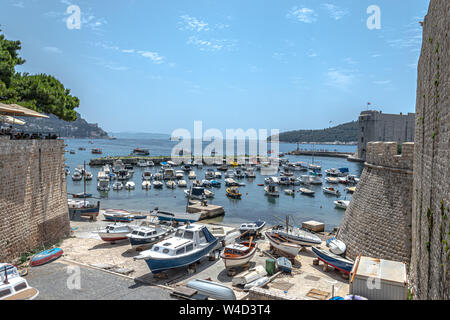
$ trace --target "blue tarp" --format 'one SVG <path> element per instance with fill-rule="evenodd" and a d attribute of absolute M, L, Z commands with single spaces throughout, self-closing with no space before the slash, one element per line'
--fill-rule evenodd
<path fill-rule="evenodd" d="M 214 242 L 216 239 L 209 231 L 205 226 L 202 230 L 208 243 Z"/>
<path fill-rule="evenodd" d="M 349 169 L 347 168 L 339 168 L 339 171 L 342 173 L 349 172 Z"/>

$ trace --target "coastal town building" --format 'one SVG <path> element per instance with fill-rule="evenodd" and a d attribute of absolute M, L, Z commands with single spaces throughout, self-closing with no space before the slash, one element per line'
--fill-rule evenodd
<path fill-rule="evenodd" d="M 367 143 L 372 141 L 389 142 L 398 142 L 396 143 L 410 142 L 414 142 L 415 115 L 414 113 L 402 114 L 385 114 L 380 111 L 370 110 L 361 112 L 358 121 L 358 145 L 357 158 L 363 161 L 366 161 L 367 147 Z"/>

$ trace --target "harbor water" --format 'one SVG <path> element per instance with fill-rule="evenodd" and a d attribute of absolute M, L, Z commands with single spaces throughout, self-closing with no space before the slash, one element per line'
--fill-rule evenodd
<path fill-rule="evenodd" d="M 86 162 L 86 169 L 93 174 L 93 179 L 86 182 L 86 192 L 95 196 L 87 200 L 92 203 L 101 201 L 101 208 L 110 208 L 145 211 L 151 211 L 156 208 L 180 212 L 185 212 L 187 201 L 184 192 L 185 188 L 170 189 L 165 186 L 161 189 L 142 190 L 141 186 L 143 170 L 149 170 L 153 173 L 160 171 L 160 165 L 148 168 L 134 167 L 134 176 L 129 180 L 135 182 L 136 188 L 130 191 L 123 189 L 119 191 L 111 190 L 106 193 L 97 191 L 97 175 L 102 167 L 92 167 L 88 165 L 90 159 L 99 157 L 112 156 L 128 156 L 136 147 L 149 149 L 151 156 L 170 156 L 172 149 L 177 143 L 164 137 L 137 139 L 96 140 L 90 141 L 86 139 L 65 139 L 66 151 L 73 150 L 75 154 L 65 153 L 66 165 L 70 169 L 70 174 L 67 178 L 67 190 L 68 194 L 83 192 L 83 181 L 72 181 L 71 177 L 76 167 Z M 288 214 L 292 216 L 295 223 L 299 224 L 304 221 L 313 220 L 324 222 L 326 231 L 330 231 L 339 225 L 345 211 L 341 209 L 335 208 L 333 201 L 340 199 L 350 200 L 350 195 L 344 191 L 345 185 L 330 185 L 338 188 L 341 192 L 341 197 L 324 194 L 322 188 L 328 185 L 324 180 L 323 186 L 319 185 L 307 187 L 316 192 L 314 197 L 305 196 L 297 192 L 292 196 L 284 193 L 283 189 L 292 189 L 292 186 L 279 186 L 280 194 L 279 198 L 272 198 L 264 195 L 264 187 L 257 184 L 264 184 L 264 177 L 256 170 L 256 178 L 252 179 L 243 178 L 237 181 L 245 183 L 244 187 L 238 187 L 243 196 L 241 200 L 229 199 L 225 194 L 224 171 L 220 180 L 222 184 L 220 188 L 209 188 L 215 193 L 215 197 L 207 201 L 224 207 L 225 217 L 216 218 L 215 221 L 233 225 L 237 225 L 243 222 L 261 219 L 270 224 L 282 223 L 277 217 L 283 219 Z M 323 178 L 325 178 L 324 169 L 348 167 L 350 174 L 360 175 L 364 166 L 360 163 L 350 162 L 344 158 L 327 157 L 295 156 L 285 155 L 292 162 L 303 161 L 322 165 Z M 300 145 L 300 149 L 347 152 L 356 152 L 356 145 L 306 145 Z M 297 149 L 297 144 L 279 143 L 279 152 L 287 152 Z M 204 165 L 202 169 L 194 168 L 198 180 L 202 180 L 207 169 L 214 168 L 217 172 L 217 167 Z M 104 152 L 100 155 L 91 154 L 92 148 L 99 148 Z M 184 179 L 188 184 L 188 189 L 191 183 L 186 174 Z M 307 173 L 295 171 L 296 177 Z M 302 186 L 294 186 L 297 191 Z M 87 150 L 79 150 L 80 146 Z"/>

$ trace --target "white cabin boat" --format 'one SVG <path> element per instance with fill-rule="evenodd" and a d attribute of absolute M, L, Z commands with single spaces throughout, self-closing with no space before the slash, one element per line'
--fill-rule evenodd
<path fill-rule="evenodd" d="M 344 210 L 348 208 L 350 201 L 348 200 L 337 200 L 335 201 L 334 202 L 334 203 L 337 208 L 344 209 Z"/>
<path fill-rule="evenodd" d="M 188 178 L 192 180 L 192 179 L 196 179 L 196 175 L 195 171 L 190 171 L 188 177 Z"/>
<path fill-rule="evenodd" d="M 152 180 L 152 172 L 147 170 L 143 172 L 142 177 L 143 180 Z"/>
<path fill-rule="evenodd" d="M 278 188 L 276 184 L 275 184 L 272 183 L 267 186 L 264 187 L 265 195 L 272 197 L 279 197 L 280 194 Z"/>
<path fill-rule="evenodd" d="M 323 189 L 324 193 L 331 194 L 337 196 L 341 195 L 339 190 L 332 187 L 326 187 L 324 188 Z"/>
<path fill-rule="evenodd" d="M 156 179 L 153 183 L 154 188 L 161 188 L 163 187 L 163 183 L 161 181 L 157 180 Z"/>
<path fill-rule="evenodd" d="M 177 184 L 176 183 L 176 182 L 172 180 L 168 180 L 166 183 L 166 187 L 171 189 L 175 189 Z"/>
<path fill-rule="evenodd" d="M 97 232 L 100 237 L 103 241 L 112 242 L 123 240 L 127 239 L 127 235 L 134 229 L 129 225 L 121 223 L 115 223 L 113 224 L 108 225 L 103 229 L 102 229 Z"/>
<path fill-rule="evenodd" d="M 204 256 L 208 254 L 217 247 L 218 241 L 209 231 L 204 225 L 194 224 L 185 225 L 178 228 L 174 236 L 168 239 L 159 242 L 153 245 L 152 249 L 144 251 L 133 259 L 141 259 L 145 261 L 152 273 L 158 273 L 170 269 L 187 266 L 199 260 Z"/>
<path fill-rule="evenodd" d="M 181 179 L 180 181 L 179 179 L 177 183 L 178 187 L 183 188 L 187 187 L 187 182 L 185 180 Z"/>
<path fill-rule="evenodd" d="M 148 190 L 151 189 L 151 182 L 147 180 L 144 180 L 142 183 L 142 189 Z"/>
<path fill-rule="evenodd" d="M 135 183 L 132 181 L 128 181 L 125 185 L 125 189 L 130 190 L 136 189 L 135 188 Z"/>
<path fill-rule="evenodd" d="M 13 265 L 5 263 L 0 263 L 0 300 L 32 300 L 36 298 L 39 294 L 38 290 L 32 287 L 30 287 L 28 283 L 25 279 L 21 277 L 16 267 Z"/>
<path fill-rule="evenodd" d="M 175 170 L 171 169 L 165 169 L 163 173 L 163 179 L 166 180 L 172 180 L 176 179 L 176 177 Z"/>
<path fill-rule="evenodd" d="M 113 190 L 122 190 L 123 188 L 123 183 L 119 182 L 115 182 L 113 185 Z"/>

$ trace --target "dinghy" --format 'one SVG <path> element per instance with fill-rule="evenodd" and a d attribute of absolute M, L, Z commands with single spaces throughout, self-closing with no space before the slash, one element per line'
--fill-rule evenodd
<path fill-rule="evenodd" d="M 267 273 L 264 267 L 260 265 L 257 265 L 256 267 L 240 273 L 233 277 L 232 281 L 232 285 L 234 286 L 241 285 L 245 285 L 261 278 L 265 276 Z"/>
<path fill-rule="evenodd" d="M 286 195 L 295 196 L 295 190 L 289 189 L 285 189 L 284 191 Z"/>
<path fill-rule="evenodd" d="M 185 188 L 187 186 L 187 182 L 184 180 L 182 179 L 178 181 L 177 186 L 181 188 Z"/>
<path fill-rule="evenodd" d="M 51 248 L 53 249 L 46 250 L 35 254 L 31 260 L 30 265 L 33 267 L 45 264 L 54 260 L 63 255 L 63 250 L 60 248 Z"/>
<path fill-rule="evenodd" d="M 349 275 L 353 267 L 354 262 L 350 260 L 337 255 L 332 253 L 332 252 L 312 247 L 313 252 L 317 255 L 318 259 L 329 265 L 330 265 L 343 272 Z"/>
<path fill-rule="evenodd" d="M 195 279 L 188 282 L 186 286 L 189 288 L 197 290 L 198 293 L 202 294 L 217 300 L 237 300 L 234 291 L 230 288 L 222 284 L 208 280 Z"/>
<path fill-rule="evenodd" d="M 170 180 L 166 182 L 166 187 L 171 189 L 175 189 L 176 188 L 176 184 L 175 181 L 171 180 Z"/>
<path fill-rule="evenodd" d="M 161 188 L 163 187 L 163 183 L 161 181 L 157 180 L 153 182 L 154 189 L 155 188 Z"/>
<path fill-rule="evenodd" d="M 104 211 L 103 214 L 104 218 L 109 221 L 120 222 L 129 222 L 134 221 L 134 216 L 129 213 L 125 211 L 117 210 L 106 210 L 108 211 Z"/>
<path fill-rule="evenodd" d="M 120 182 L 115 182 L 113 185 L 113 190 L 122 190 L 123 188 L 123 184 Z"/>
<path fill-rule="evenodd" d="M 153 245 L 152 249 L 144 251 L 133 259 L 144 260 L 153 274 L 167 270 L 180 267 L 188 266 L 196 262 L 216 248 L 218 244 L 218 240 L 213 236 L 205 226 L 198 224 L 188 224 L 178 228 L 174 236 L 165 240 L 159 242 Z"/>
<path fill-rule="evenodd" d="M 334 237 L 332 237 L 326 241 L 326 244 L 331 252 L 337 255 L 341 255 L 345 253 L 346 249 L 346 247 L 345 243 L 340 240 L 339 240 Z"/>
<path fill-rule="evenodd" d="M 252 259 L 256 252 L 257 246 L 256 242 L 254 242 L 252 236 L 249 241 L 246 241 L 229 245 L 225 247 L 221 255 L 222 260 L 224 261 L 225 267 L 227 269 L 244 265 L 248 263 Z"/>

